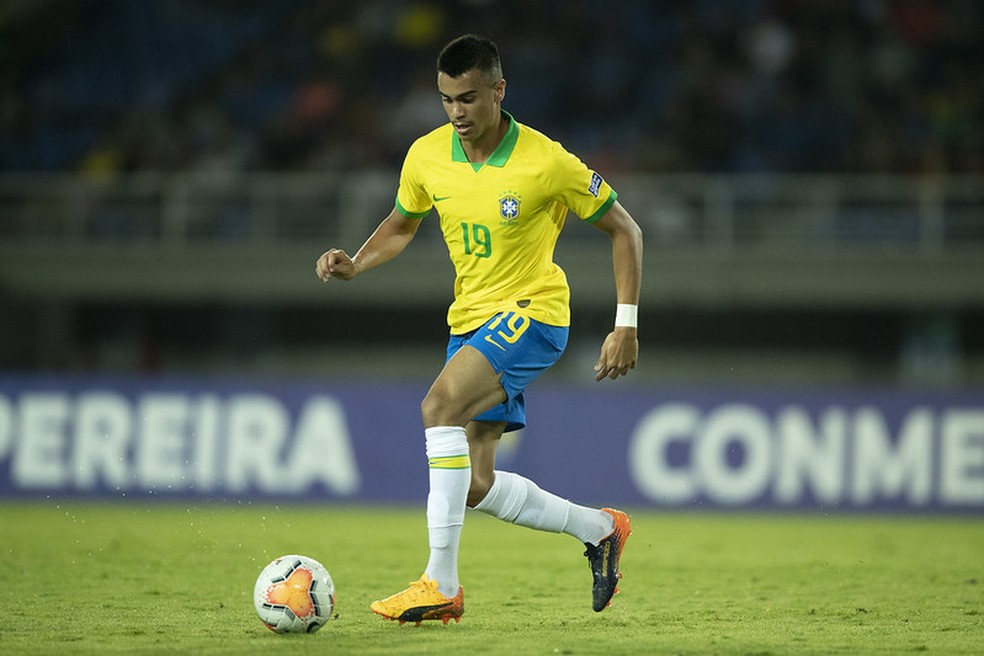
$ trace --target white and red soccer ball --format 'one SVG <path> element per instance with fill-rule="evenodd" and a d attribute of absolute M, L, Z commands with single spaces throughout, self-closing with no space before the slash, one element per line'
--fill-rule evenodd
<path fill-rule="evenodd" d="M 262 622 L 271 630 L 278 633 L 314 633 L 331 619 L 335 602 L 334 584 L 326 568 L 314 559 L 299 555 L 286 555 L 276 559 L 264 568 L 257 579 L 254 588 L 254 606 Z"/>

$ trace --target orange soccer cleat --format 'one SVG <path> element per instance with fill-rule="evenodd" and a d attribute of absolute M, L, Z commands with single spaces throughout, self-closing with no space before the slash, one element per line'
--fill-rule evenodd
<path fill-rule="evenodd" d="M 456 596 L 452 598 L 443 595 L 438 589 L 438 584 L 424 573 L 419 580 L 410 583 L 408 588 L 385 599 L 373 602 L 370 607 L 373 612 L 387 619 L 396 620 L 401 624 L 409 621 L 418 625 L 425 620 L 442 620 L 445 625 L 451 618 L 458 622 L 464 611 L 464 597 L 463 590 L 460 586 Z"/>
<path fill-rule="evenodd" d="M 588 559 L 593 578 L 592 596 L 593 600 L 593 611 L 600 612 L 609 605 L 612 597 L 618 591 L 617 584 L 622 575 L 619 569 L 619 562 L 622 551 L 631 531 L 629 518 L 627 514 L 621 511 L 608 508 L 601 509 L 612 516 L 614 520 L 614 530 L 596 546 L 585 542 L 586 550 L 584 554 Z"/>

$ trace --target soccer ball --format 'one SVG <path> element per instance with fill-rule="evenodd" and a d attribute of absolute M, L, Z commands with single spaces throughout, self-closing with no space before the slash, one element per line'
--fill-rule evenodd
<path fill-rule="evenodd" d="M 335 601 L 334 583 L 327 570 L 322 564 L 311 558 L 299 555 L 285 555 L 274 560 L 262 570 L 254 585 L 254 605 L 259 618 L 268 628 L 277 633 L 314 633 L 331 619 Z"/>

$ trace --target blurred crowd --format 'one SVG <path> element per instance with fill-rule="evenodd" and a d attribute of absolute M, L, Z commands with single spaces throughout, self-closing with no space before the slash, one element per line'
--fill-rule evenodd
<path fill-rule="evenodd" d="M 499 42 L 508 86 L 505 105 L 520 121 L 549 133 L 598 169 L 664 172 L 801 172 L 984 173 L 984 4 L 974 0 L 541 0 L 360 0 L 79 0 L 0 2 L 0 170 L 111 173 L 120 171 L 377 169 L 398 167 L 411 140 L 445 120 L 435 86 L 435 58 L 443 43 L 463 32 L 482 32 Z"/>

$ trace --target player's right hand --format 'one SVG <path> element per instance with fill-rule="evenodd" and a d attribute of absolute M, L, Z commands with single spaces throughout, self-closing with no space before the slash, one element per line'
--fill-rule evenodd
<path fill-rule="evenodd" d="M 353 260 L 343 251 L 339 249 L 330 249 L 321 255 L 316 262 L 315 272 L 319 279 L 326 283 L 334 278 L 338 278 L 342 280 L 350 280 L 355 277 L 357 272 Z"/>

